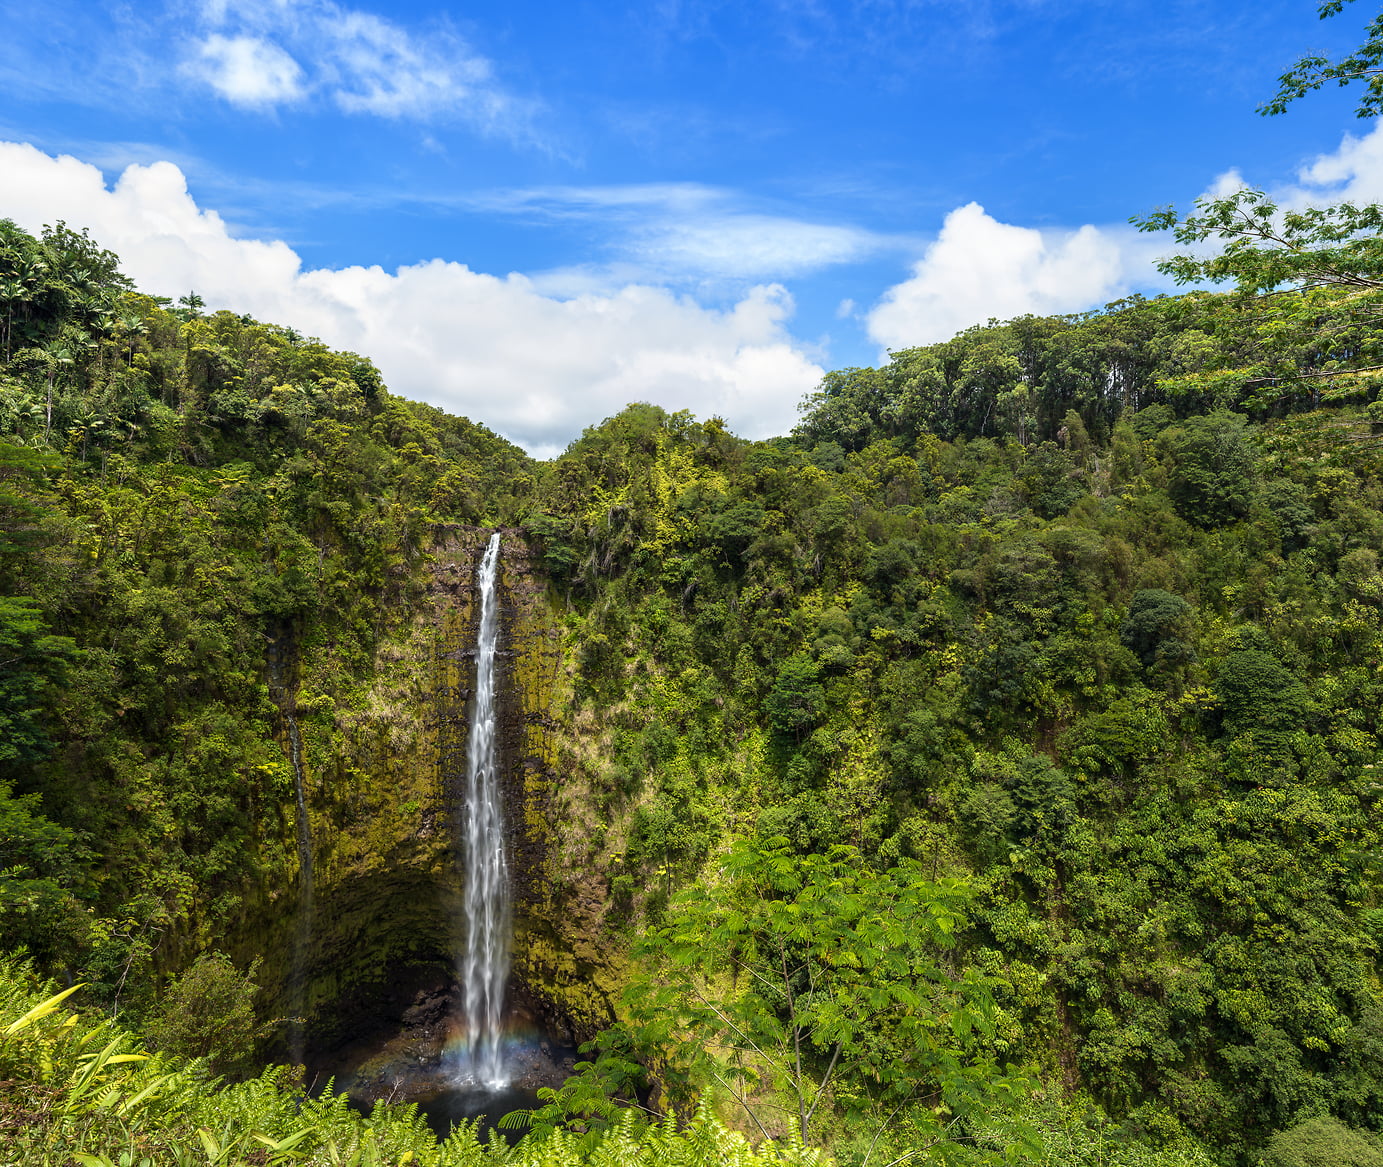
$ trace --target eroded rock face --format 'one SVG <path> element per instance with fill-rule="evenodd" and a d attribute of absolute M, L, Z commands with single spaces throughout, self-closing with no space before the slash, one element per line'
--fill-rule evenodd
<path fill-rule="evenodd" d="M 570 871 L 558 845 L 572 824 L 562 822 L 555 796 L 567 776 L 563 746 L 571 700 L 562 654 L 562 634 L 538 559 L 517 534 L 506 532 L 500 594 L 506 633 L 500 683 L 501 745 L 509 787 L 507 801 L 515 886 L 513 969 L 510 992 L 514 1006 L 560 1040 L 577 1043 L 588 1039 L 615 1019 L 614 999 L 621 981 L 618 964 L 603 937 L 604 874 Z M 590 910 L 590 884 L 600 886 L 598 910 Z"/>
<path fill-rule="evenodd" d="M 444 992 L 452 973 L 462 890 L 456 843 L 469 725 L 478 601 L 475 572 L 491 529 L 439 526 L 422 588 L 411 610 L 382 643 L 369 684 L 346 692 L 331 670 L 330 646 L 298 645 L 293 692 L 275 699 L 293 709 L 301 732 L 305 787 L 313 850 L 315 910 L 306 950 L 293 918 L 294 888 L 268 889 L 246 906 L 247 927 L 238 949 L 263 958 L 260 981 L 283 1015 L 289 1002 L 307 1018 L 308 1049 L 322 1050 L 362 1032 L 395 1022 L 418 1005 L 418 992 Z M 513 1007 L 559 1041 L 582 1041 L 612 1019 L 611 997 L 617 981 L 599 939 L 599 914 L 581 910 L 579 882 L 556 872 L 552 796 L 558 786 L 563 690 L 561 633 L 543 577 L 519 530 L 504 530 L 498 598 L 502 629 L 498 676 L 499 746 L 505 785 L 506 827 L 514 890 Z M 294 820 L 285 812 L 279 829 L 291 841 Z M 290 984 L 297 967 L 302 985 Z"/>

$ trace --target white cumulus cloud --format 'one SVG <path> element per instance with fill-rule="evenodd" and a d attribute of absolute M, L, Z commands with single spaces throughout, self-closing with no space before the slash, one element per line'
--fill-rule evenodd
<path fill-rule="evenodd" d="M 816 385 L 824 372 L 787 330 L 793 300 L 779 284 L 756 285 L 728 309 L 717 309 L 647 283 L 587 289 L 566 298 L 552 296 L 522 274 L 496 276 L 438 259 L 386 271 L 378 266 L 304 271 L 299 256 L 283 242 L 235 238 L 215 211 L 197 206 L 181 170 L 170 162 L 128 166 L 111 188 L 97 168 L 71 157 L 52 157 L 27 144 L 0 143 L 0 214 L 31 230 L 58 219 L 89 228 L 96 240 L 120 254 L 124 268 L 144 291 L 177 296 L 195 289 L 208 303 L 286 325 L 374 359 L 394 391 L 482 421 L 542 456 L 558 451 L 585 427 L 637 400 L 723 416 L 736 431 L 755 438 L 785 432 L 794 423 L 797 400 Z"/>
<path fill-rule="evenodd" d="M 1050 232 L 998 222 L 973 201 L 948 213 L 939 235 L 915 265 L 911 277 L 889 289 L 867 316 L 868 335 L 886 348 L 896 349 L 944 340 L 971 325 L 1028 314 L 1051 314 L 1082 311 L 1109 301 L 1125 289 L 1125 239 L 1089 224 L 1073 231 Z"/>
<path fill-rule="evenodd" d="M 1371 130 L 1360 138 L 1346 133 L 1336 151 L 1320 155 L 1299 170 L 1298 176 L 1299 186 L 1285 191 L 1285 201 L 1321 203 L 1330 201 L 1383 202 L 1383 119 L 1376 120 Z"/>

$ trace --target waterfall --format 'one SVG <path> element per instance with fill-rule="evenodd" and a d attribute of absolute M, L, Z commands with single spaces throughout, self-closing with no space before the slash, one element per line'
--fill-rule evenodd
<path fill-rule="evenodd" d="M 268 655 L 271 697 L 278 707 L 288 741 L 296 804 L 295 827 L 299 866 L 292 960 L 288 984 L 289 1024 L 288 1045 L 293 1063 L 303 1062 L 305 1046 L 304 1022 L 306 961 L 315 921 L 315 901 L 311 829 L 305 794 L 304 759 L 303 743 L 294 711 L 294 698 L 283 668 L 283 639 L 274 642 Z"/>
<path fill-rule="evenodd" d="M 509 969 L 510 911 L 508 873 L 496 748 L 495 663 L 499 626 L 496 608 L 496 588 L 501 535 L 492 534 L 478 572 L 480 607 L 475 655 L 475 699 L 467 746 L 465 805 L 462 816 L 461 846 L 465 883 L 465 946 L 458 958 L 465 1043 L 461 1073 L 471 1084 L 493 1089 L 507 1085 L 502 1039 L 504 992 Z"/>

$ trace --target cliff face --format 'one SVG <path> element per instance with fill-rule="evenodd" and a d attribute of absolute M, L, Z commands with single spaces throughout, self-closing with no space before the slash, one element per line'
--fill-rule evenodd
<path fill-rule="evenodd" d="M 602 873 L 574 867 L 560 844 L 572 832 L 561 791 L 575 776 L 574 755 L 567 745 L 574 732 L 570 678 L 564 658 L 562 628 L 536 558 L 517 532 L 505 532 L 501 600 L 505 634 L 500 683 L 501 749 L 509 788 L 507 800 L 515 895 L 512 992 L 517 1005 L 539 1019 L 548 1030 L 574 1041 L 585 1040 L 614 1019 L 614 997 L 621 982 L 621 954 L 607 943 L 602 926 L 605 887 Z"/>
<path fill-rule="evenodd" d="M 329 645 L 300 643 L 275 693 L 285 758 L 291 757 L 290 717 L 301 731 L 303 783 L 313 862 L 311 929 L 302 926 L 300 888 L 267 888 L 249 909 L 239 949 L 264 960 L 260 978 L 280 1014 L 307 1018 L 308 1045 L 320 1048 L 345 1038 L 362 1023 L 393 1017 L 416 987 L 450 977 L 463 891 L 455 840 L 465 773 L 478 613 L 476 570 L 490 530 L 448 525 L 437 529 L 423 588 L 407 617 L 383 640 L 368 684 L 348 693 L 327 688 Z M 543 579 L 519 531 L 504 530 L 501 547 L 498 741 L 506 791 L 506 818 L 514 892 L 513 1002 L 558 1035 L 582 1038 L 609 1021 L 617 972 L 599 936 L 599 916 L 581 911 L 580 881 L 558 871 L 553 795 L 559 788 L 565 681 L 560 627 Z M 286 810 L 278 830 L 291 835 L 294 815 Z"/>

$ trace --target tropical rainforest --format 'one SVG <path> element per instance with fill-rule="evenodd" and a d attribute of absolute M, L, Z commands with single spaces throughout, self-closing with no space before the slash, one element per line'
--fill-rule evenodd
<path fill-rule="evenodd" d="M 1304 213 L 1241 190 L 1184 217 L 1155 211 L 1141 225 L 1222 247 L 1166 262 L 1182 282 L 1233 280 L 1233 290 L 1123 300 L 1091 314 L 998 321 L 825 378 L 790 435 L 747 442 L 716 420 L 634 403 L 542 463 L 479 424 L 391 395 L 371 362 L 269 322 L 140 293 L 96 240 L 59 222 L 34 235 L 0 222 L 0 944 L 0 1142 L 6 1162 L 69 1164 L 1041 1163 L 1054 1165 L 1383 1164 L 1383 826 L 1383 569 L 1383 210 L 1348 206 Z M 446 964 L 449 783 L 476 548 L 497 528 L 509 549 L 511 815 L 520 844 L 514 975 L 584 1049 L 567 1082 L 505 1124 L 526 1132 L 517 1144 L 464 1123 L 440 1143 L 410 1108 L 380 1104 L 366 1118 L 303 1084 L 302 1043 L 338 1036 L 401 967 Z M 1284 102 L 1332 74 L 1287 75 Z"/>

